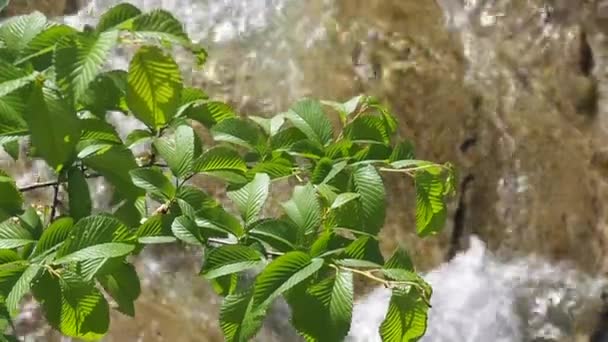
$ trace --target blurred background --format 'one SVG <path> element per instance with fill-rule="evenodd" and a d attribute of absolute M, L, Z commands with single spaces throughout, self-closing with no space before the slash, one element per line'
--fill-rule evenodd
<path fill-rule="evenodd" d="M 423 241 L 415 236 L 413 184 L 400 177 L 388 177 L 390 209 L 382 238 L 385 253 L 400 245 L 409 251 L 434 288 L 428 334 L 422 340 L 430 342 L 452 341 L 591 341 L 603 341 L 598 332 L 608 331 L 608 322 L 602 322 L 604 276 L 608 267 L 608 1 L 588 0 L 130 0 L 141 9 L 164 8 L 184 22 L 191 37 L 207 46 L 211 57 L 203 70 L 194 70 L 184 55 L 182 68 L 189 82 L 206 90 L 213 97 L 227 101 L 243 114 L 275 113 L 284 110 L 297 99 L 304 96 L 343 101 L 361 93 L 375 95 L 390 106 L 400 121 L 401 134 L 413 140 L 418 158 L 456 164 L 459 174 L 460 191 L 450 204 L 449 221 L 443 234 Z M 202 257 L 195 252 L 170 246 L 149 250 L 136 262 L 145 288 L 133 319 L 115 313 L 107 341 L 222 341 L 217 319 L 220 302 L 203 279 L 196 276 Z M 99 15 L 117 0 L 12 0 L 3 17 L 39 10 L 71 25 L 95 24 Z M 377 342 L 377 328 L 387 307 L 388 293 L 362 285 L 349 340 Z M 34 303 L 25 308 L 18 324 L 26 341 L 65 341 L 42 323 Z M 289 325 L 287 308 L 279 302 L 260 335 L 258 341 L 298 341 Z M 20 175 L 20 185 L 51 175 L 37 164 L 14 163 L 4 154 L 0 166 Z M 122 116 L 115 116 L 115 123 L 124 136 L 138 125 Z M 130 51 L 120 50 L 109 66 L 125 68 Z M 103 183 L 92 183 L 100 203 L 108 200 Z M 48 194 L 40 191 L 31 199 L 43 201 Z"/>

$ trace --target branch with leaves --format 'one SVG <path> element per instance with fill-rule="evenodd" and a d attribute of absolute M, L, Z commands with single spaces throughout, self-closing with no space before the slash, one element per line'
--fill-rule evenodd
<path fill-rule="evenodd" d="M 201 90 L 183 84 L 179 68 L 170 53 L 172 44 L 186 47 L 202 65 L 207 53 L 188 38 L 180 22 L 164 10 L 143 13 L 131 4 L 119 4 L 102 15 L 97 26 L 81 32 L 69 26 L 50 22 L 39 13 L 12 18 L 0 24 L 0 141 L 8 152 L 27 137 L 31 143 L 26 158 L 42 159 L 56 172 L 57 180 L 18 188 L 7 172 L 0 171 L 0 310 L 8 321 L 18 313 L 22 297 L 31 292 L 42 308 L 48 323 L 65 335 L 92 340 L 102 338 L 109 328 L 109 306 L 102 289 L 116 301 L 118 310 L 132 317 L 140 289 L 137 273 L 127 257 L 138 254 L 147 244 L 176 243 L 193 245 L 205 250 L 201 275 L 210 281 L 217 293 L 225 297 L 220 314 L 220 325 L 227 341 L 247 341 L 256 335 L 272 302 L 282 296 L 291 305 L 293 326 L 308 341 L 343 341 L 350 328 L 354 294 L 353 277 L 362 276 L 394 291 L 386 318 L 378 332 L 384 341 L 413 341 L 424 334 L 431 293 L 429 285 L 417 274 L 407 253 L 399 248 L 386 261 L 380 252 L 378 236 L 386 217 L 386 192 L 382 172 L 397 172 L 413 179 L 416 187 L 416 230 L 421 237 L 439 233 L 446 216 L 445 199 L 454 192 L 454 172 L 450 164 L 441 165 L 415 159 L 412 145 L 398 136 L 396 119 L 376 98 L 360 95 L 344 103 L 302 99 L 285 112 L 271 117 L 240 116 L 226 103 L 212 100 Z M 290 200 L 282 204 L 282 214 L 277 217 L 262 216 L 273 182 L 290 177 L 296 180 Z M 95 215 L 87 179 L 102 176 L 114 189 L 113 210 Z M 231 212 L 203 189 L 189 185 L 190 178 L 203 176 L 221 180 L 237 212 Z M 47 186 L 54 189 L 50 221 L 25 202 L 22 193 Z M 116 45 L 135 43 L 139 46 L 127 70 L 104 70 L 103 65 Z M 110 110 L 137 117 L 147 128 L 131 132 L 123 141 L 105 118 Z M 140 167 L 130 148 L 149 142 L 151 159 Z M 204 125 L 215 143 L 205 146 L 191 125 L 195 122 Z M 244 284 L 243 273 L 261 269 L 252 287 Z M 68 199 L 66 212 L 57 211 L 58 198 L 64 188 Z M 328 115 L 332 112 L 339 116 L 340 129 L 333 127 Z M 156 209 L 147 208 L 150 200 L 157 203 Z"/>

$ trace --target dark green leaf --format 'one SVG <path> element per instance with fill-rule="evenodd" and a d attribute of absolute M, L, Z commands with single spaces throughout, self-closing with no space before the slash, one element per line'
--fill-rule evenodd
<path fill-rule="evenodd" d="M 297 225 L 300 230 L 302 235 L 306 235 L 314 233 L 318 229 L 321 222 L 321 208 L 315 191 L 312 185 L 310 184 L 304 186 L 295 186 L 292 199 L 282 205 L 286 213 L 293 222 Z"/>
<path fill-rule="evenodd" d="M 128 254 L 135 249 L 135 245 L 131 244 L 109 242 L 111 243 L 102 243 L 97 245 L 89 246 L 64 256 L 55 260 L 53 264 L 64 264 L 66 263 L 82 261 L 94 259 L 108 258 L 112 258 L 124 256 Z"/>
<path fill-rule="evenodd" d="M 388 131 L 382 118 L 375 116 L 365 115 L 367 116 L 361 116 L 345 127 L 344 132 L 344 136 L 354 142 L 364 142 L 388 144 L 390 141 L 390 136 Z"/>
<path fill-rule="evenodd" d="M 250 247 L 239 245 L 226 245 L 211 250 L 207 253 L 201 274 L 208 279 L 213 279 L 230 274 L 242 272 L 242 271 L 260 266 L 263 264 L 263 257 L 258 251 Z"/>
<path fill-rule="evenodd" d="M 159 169 L 153 168 L 140 168 L 129 171 L 134 184 L 150 193 L 168 200 L 174 197 L 176 193 L 176 189 L 174 185 Z"/>
<path fill-rule="evenodd" d="M 184 110 L 184 115 L 189 118 L 199 122 L 208 128 L 210 128 L 226 119 L 237 117 L 234 111 L 229 105 L 222 102 L 214 101 L 197 101 L 188 105 Z"/>
<path fill-rule="evenodd" d="M 26 228 L 18 224 L 11 220 L 6 220 L 0 224 L 0 249 L 11 249 L 16 248 L 35 243 L 34 237 L 33 237 L 31 232 Z"/>
<path fill-rule="evenodd" d="M 84 110 L 87 110 L 100 119 L 104 120 L 108 111 L 120 111 L 124 113 L 129 112 L 126 104 L 127 72 L 123 70 L 113 70 L 101 73 L 91 82 L 80 100 L 80 104 Z"/>
<path fill-rule="evenodd" d="M 9 177 L 0 169 L 0 194 L 2 194 L 0 197 L 0 221 L 17 214 L 22 212 L 23 198 L 15 183 L 13 179 Z"/>
<path fill-rule="evenodd" d="M 153 135 L 150 131 L 137 129 L 133 131 L 126 137 L 125 144 L 126 146 L 130 148 L 137 145 L 150 141 L 153 139 Z"/>
<path fill-rule="evenodd" d="M 330 142 L 333 137 L 333 131 L 331 123 L 324 112 L 320 103 L 313 100 L 302 100 L 294 105 L 286 114 L 286 117 L 292 124 L 306 135 L 308 139 L 323 146 Z"/>
<path fill-rule="evenodd" d="M 228 118 L 214 125 L 211 130 L 213 137 L 216 141 L 227 142 L 245 147 L 251 149 L 256 148 L 262 140 L 262 136 L 260 131 L 254 123 L 248 120 L 237 118 Z"/>
<path fill-rule="evenodd" d="M 363 260 L 372 262 L 378 264 L 384 264 L 384 259 L 380 251 L 378 240 L 374 238 L 367 236 L 362 236 L 356 240 L 346 247 L 343 254 L 346 258 L 351 259 Z"/>
<path fill-rule="evenodd" d="M 84 119 L 80 121 L 80 125 L 82 130 L 81 135 L 81 141 L 89 143 L 94 143 L 121 144 L 122 142 L 118 134 L 113 126 L 105 121 L 100 120 L 96 119 Z"/>
<path fill-rule="evenodd" d="M 142 239 L 145 241 L 149 241 L 148 238 L 165 238 L 170 240 L 175 241 L 175 239 L 172 235 L 171 228 L 172 218 L 168 215 L 157 214 L 147 219 L 137 230 L 136 235 L 143 244 Z"/>
<path fill-rule="evenodd" d="M 223 332 L 226 342 L 248 342 L 257 332 L 261 328 L 266 312 L 266 308 L 258 307 L 253 307 L 252 302 L 252 291 L 245 291 L 247 292 L 228 295 L 224 300 L 220 312 L 220 325 Z"/>
<path fill-rule="evenodd" d="M 70 214 L 76 221 L 91 214 L 92 206 L 88 183 L 82 171 L 77 167 L 72 167 L 68 173 L 68 190 Z"/>
<path fill-rule="evenodd" d="M 176 113 L 179 104 L 182 87 L 182 80 L 178 66 L 170 56 L 164 54 L 160 48 L 151 46 L 144 46 L 135 54 L 129 66 L 127 96 L 127 103 L 134 115 L 148 126 L 154 129 L 158 129 L 168 123 Z"/>
<path fill-rule="evenodd" d="M 246 163 L 236 150 L 223 146 L 218 146 L 205 151 L 201 157 L 197 161 L 197 171 L 213 175 L 219 172 L 225 172 L 234 174 L 237 177 L 243 175 L 247 170 Z"/>
<path fill-rule="evenodd" d="M 373 166 L 370 165 L 356 169 L 353 175 L 353 181 L 355 190 L 360 196 L 360 200 L 362 211 L 361 213 L 365 231 L 371 234 L 377 234 L 380 229 L 384 224 L 386 208 L 386 197 L 384 185 L 382 179 Z"/>
<path fill-rule="evenodd" d="M 261 220 L 252 224 L 248 233 L 252 237 L 261 241 L 267 244 L 278 251 L 282 252 L 286 252 L 294 250 L 297 243 L 298 233 L 298 229 L 287 221 L 272 219 L 264 219 L 266 220 Z"/>
<path fill-rule="evenodd" d="M 39 273 L 42 267 L 38 265 L 30 265 L 21 275 L 11 290 L 6 299 L 6 303 L 7 309 L 11 315 L 11 316 L 15 316 L 19 311 L 19 305 L 23 296 L 27 294 L 31 289 L 32 282 Z"/>
<path fill-rule="evenodd" d="M 31 141 L 37 152 L 41 156 L 57 171 L 63 168 L 72 155 L 77 142 L 80 136 L 80 130 L 79 121 L 75 114 L 65 102 L 53 90 L 44 88 L 39 83 L 33 87 L 25 116 L 31 133 Z"/>
<path fill-rule="evenodd" d="M 55 45 L 62 39 L 77 32 L 73 27 L 67 25 L 55 24 L 55 25 L 48 27 L 36 35 L 23 49 L 20 54 L 20 58 L 15 64 L 23 64 L 27 61 L 31 62 L 36 70 L 41 71 L 47 69 L 53 65 L 53 58 Z"/>
<path fill-rule="evenodd" d="M 419 236 L 427 236 L 437 233 L 443 226 L 446 220 L 447 210 L 444 200 L 444 196 L 445 186 L 442 174 L 440 170 L 436 171 L 432 169 L 427 169 L 426 171 L 416 172 L 415 178 L 416 188 L 416 227 Z"/>
<path fill-rule="evenodd" d="M 128 199 L 134 200 L 145 193 L 144 191 L 135 186 L 132 182 L 129 172 L 138 166 L 131 151 L 123 146 L 117 145 L 98 155 L 93 155 L 88 157 L 84 160 L 85 164 L 101 174 L 107 180 L 114 186 L 115 190 Z"/>
<path fill-rule="evenodd" d="M 110 273 L 98 277 L 99 282 L 118 304 L 118 310 L 123 313 L 132 317 L 135 315 L 134 301 L 139 297 L 141 291 L 139 278 L 133 265 L 126 263 L 121 263 L 119 267 L 115 269 Z"/>
<path fill-rule="evenodd" d="M 17 161 L 19 158 L 20 148 L 20 144 L 18 139 L 15 139 L 2 144 L 2 147 L 7 154 L 9 154 L 14 161 Z"/>

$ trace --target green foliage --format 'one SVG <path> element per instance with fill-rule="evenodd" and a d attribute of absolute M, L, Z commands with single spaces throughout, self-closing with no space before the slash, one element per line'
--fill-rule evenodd
<path fill-rule="evenodd" d="M 113 299 L 119 312 L 132 316 L 141 289 L 136 269 L 130 262 L 147 244 L 170 243 L 189 244 L 205 251 L 201 273 L 224 298 L 219 321 L 227 341 L 248 341 L 257 334 L 272 303 L 282 295 L 291 307 L 293 327 L 308 341 L 342 341 L 350 329 L 354 298 L 354 277 L 366 277 L 394 291 L 379 333 L 384 341 L 413 341 L 424 335 L 431 288 L 416 272 L 406 251 L 399 249 L 386 261 L 379 249 L 378 235 L 386 220 L 387 196 L 382 173 L 394 172 L 413 179 L 416 190 L 416 230 L 421 237 L 439 233 L 446 217 L 446 198 L 454 192 L 456 176 L 450 164 L 442 165 L 415 159 L 412 144 L 398 137 L 396 119 L 378 100 L 361 94 L 344 103 L 303 99 L 284 112 L 271 117 L 243 117 L 227 104 L 210 99 L 203 91 L 183 84 L 181 72 L 170 52 L 175 44 L 187 49 L 201 65 L 207 57 L 205 50 L 190 40 L 179 21 L 163 9 L 145 13 L 130 4 L 119 4 L 102 15 L 97 26 L 83 31 L 48 21 L 40 12 L 5 20 L 0 26 L 0 144 L 14 158 L 43 159 L 56 173 L 53 202 L 38 208 L 27 206 L 21 193 L 44 186 L 33 185 L 20 189 L 6 172 L 0 171 L 0 314 L 7 319 L 18 313 L 22 297 L 31 292 L 41 305 L 48 323 L 65 335 L 92 341 L 104 337 L 110 324 L 110 307 L 102 291 Z M 290 198 L 282 203 L 279 217 L 269 217 L 265 208 L 275 182 L 287 178 L 294 187 Z M 87 179 L 102 176 L 114 189 L 111 211 L 95 207 Z M 105 117 L 110 110 L 133 116 L 146 125 L 122 139 Z M 211 177 L 223 183 L 234 212 L 208 193 L 189 184 L 193 177 Z M 106 70 L 104 66 L 116 46 L 138 46 L 127 70 Z M 142 146 L 149 155 L 136 159 L 132 146 Z M 242 273 L 257 273 L 253 284 L 246 284 Z M 337 112 L 336 126 L 326 110 Z M 198 129 L 208 131 L 204 145 Z M 18 153 L 26 139 L 27 153 Z"/>

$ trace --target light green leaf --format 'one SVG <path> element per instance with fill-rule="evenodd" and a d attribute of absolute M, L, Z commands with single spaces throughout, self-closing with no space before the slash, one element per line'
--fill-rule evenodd
<path fill-rule="evenodd" d="M 76 223 L 69 236 L 65 241 L 57 253 L 57 258 L 61 258 L 65 256 L 92 246 L 114 242 L 123 242 L 128 243 L 134 240 L 129 228 L 128 228 L 118 220 L 110 216 L 102 215 L 96 215 L 83 218 Z"/>
<path fill-rule="evenodd" d="M 191 127 L 187 125 L 181 125 L 176 128 L 172 138 L 164 137 L 159 138 L 154 141 L 154 145 L 159 154 L 167 163 L 176 177 L 185 178 L 193 173 L 195 166 L 194 160 L 200 156 L 201 152 L 201 143 L 197 135 Z"/>
<path fill-rule="evenodd" d="M 244 221 L 246 226 L 251 224 L 258 219 L 266 201 L 269 193 L 270 181 L 270 177 L 265 174 L 256 174 L 254 178 L 251 182 L 237 190 L 228 192 L 227 195 L 236 205 Z"/>
<path fill-rule="evenodd" d="M 428 170 L 420 172 L 416 172 L 415 178 L 416 188 L 416 227 L 419 236 L 423 237 L 437 233 L 443 226 L 446 220 L 447 210 L 444 200 L 444 193 L 445 187 L 441 172 L 437 172 L 429 168 Z"/>
<path fill-rule="evenodd" d="M 208 128 L 210 128 L 226 119 L 237 117 L 232 107 L 227 104 L 222 102 L 205 100 L 203 101 L 197 100 L 197 101 L 183 105 L 185 106 L 182 110 L 186 117 L 199 122 Z"/>
<path fill-rule="evenodd" d="M 148 13 L 142 14 L 124 23 L 121 28 L 129 30 L 138 38 L 159 40 L 164 43 L 165 42 L 173 43 L 181 45 L 191 51 L 196 58 L 199 66 L 204 64 L 207 58 L 207 52 L 202 46 L 193 43 L 184 31 L 183 24 L 173 16 L 170 12 L 163 10 L 154 10 Z"/>
<path fill-rule="evenodd" d="M 274 219 L 264 219 L 252 224 L 248 233 L 248 235 L 264 243 L 281 252 L 286 252 L 294 250 L 297 243 L 298 235 L 298 229 L 287 221 Z"/>
<path fill-rule="evenodd" d="M 228 295 L 224 300 L 220 312 L 220 326 L 223 332 L 224 336 L 226 342 L 246 342 L 251 340 L 261 327 L 265 316 L 267 308 L 261 307 L 253 307 L 252 302 L 252 291 Z"/>
<path fill-rule="evenodd" d="M 4 300 L 6 299 L 11 291 L 22 275 L 24 271 L 28 268 L 28 264 L 21 260 L 7 263 L 0 265 L 0 298 Z"/>
<path fill-rule="evenodd" d="M 22 258 L 13 250 L 4 249 L 0 249 L 0 265 L 6 264 L 9 263 L 16 261 L 22 260 Z"/>
<path fill-rule="evenodd" d="M 70 214 L 76 221 L 83 217 L 89 216 L 91 214 L 92 206 L 88 183 L 82 171 L 77 167 L 72 167 L 68 173 L 68 191 Z"/>
<path fill-rule="evenodd" d="M 119 311 L 129 316 L 133 317 L 135 314 L 134 301 L 139 297 L 141 290 L 139 278 L 133 265 L 126 263 L 121 263 L 119 267 L 113 270 L 111 273 L 102 275 L 97 278 L 103 287 L 112 297 L 117 302 Z"/>
<path fill-rule="evenodd" d="M 380 326 L 380 334 L 383 341 L 398 341 L 411 342 L 416 341 L 426 333 L 428 307 L 415 290 L 410 290 L 409 293 L 401 289 L 394 289 L 390 302 L 387 314 L 385 319 Z"/>
<path fill-rule="evenodd" d="M 60 331 L 63 335 L 86 340 L 99 340 L 105 335 L 109 327 L 109 305 L 101 293 L 92 282 L 85 282 L 78 276 L 68 271 L 62 272 L 62 278 L 58 279 L 47 273 L 38 279 L 33 286 L 33 292 L 37 301 L 41 304 L 46 319 L 51 326 Z"/>
<path fill-rule="evenodd" d="M 333 131 L 332 126 L 320 103 L 317 101 L 307 99 L 297 103 L 287 112 L 285 116 L 292 124 L 306 135 L 310 140 L 323 146 L 330 142 L 333 137 Z"/>
<path fill-rule="evenodd" d="M 105 258 L 111 258 L 125 256 L 135 249 L 135 245 L 124 243 L 103 243 L 97 245 L 89 246 L 57 259 L 52 263 L 57 264 L 62 264 L 87 260 Z"/>
<path fill-rule="evenodd" d="M 99 73 L 106 62 L 110 51 L 116 43 L 118 38 L 118 31 L 108 31 L 98 35 L 91 32 L 75 34 L 67 36 L 58 42 L 55 49 L 54 63 L 57 83 L 66 94 L 68 94 L 73 104 L 77 103 L 89 86 Z"/>
<path fill-rule="evenodd" d="M 126 103 L 127 77 L 127 72 L 123 70 L 110 70 L 97 75 L 89 85 L 85 92 L 80 99 L 80 104 L 83 110 L 87 110 L 100 119 L 105 120 L 107 111 L 119 111 L 124 113 L 128 113 L 128 109 Z"/>
<path fill-rule="evenodd" d="M 237 174 L 242 174 L 247 170 L 247 166 L 243 158 L 239 155 L 237 151 L 231 148 L 223 146 L 217 146 L 219 147 L 214 147 L 204 152 L 202 156 L 197 161 L 197 171 L 207 173 L 223 171 L 233 172 Z"/>
<path fill-rule="evenodd" d="M 200 229 L 193 220 L 188 217 L 184 216 L 178 216 L 173 222 L 171 228 L 174 235 L 179 239 L 187 243 L 195 245 L 205 245 L 205 240 Z"/>
<path fill-rule="evenodd" d="M 357 239 L 347 246 L 344 250 L 343 254 L 346 259 L 350 259 L 363 260 L 374 263 L 379 264 L 384 264 L 384 259 L 380 251 L 379 244 L 377 239 L 369 236 L 362 236 Z"/>
<path fill-rule="evenodd" d="M 2 147 L 7 154 L 15 161 L 19 160 L 20 148 L 20 142 L 18 138 L 16 138 L 16 139 L 8 141 L 2 144 Z"/>
<path fill-rule="evenodd" d="M 251 121 L 239 118 L 228 118 L 211 127 L 211 133 L 215 141 L 227 142 L 252 149 L 257 147 L 263 139 L 260 131 L 256 125 Z"/>
<path fill-rule="evenodd" d="M 306 253 L 296 251 L 285 254 L 272 261 L 257 277 L 254 286 L 254 293 L 252 299 L 253 307 L 259 306 L 264 307 L 268 306 L 272 301 L 293 287 L 315 274 L 323 265 L 323 259 L 312 259 Z"/>
<path fill-rule="evenodd" d="M 38 76 L 38 72 L 33 72 L 14 79 L 3 81 L 0 85 L 0 97 L 3 97 L 33 82 Z"/>
<path fill-rule="evenodd" d="M 384 185 L 382 179 L 373 166 L 369 165 L 364 167 L 359 168 L 354 171 L 353 176 L 354 190 L 361 196 L 359 200 L 361 204 L 362 211 L 361 214 L 364 226 L 364 231 L 371 234 L 377 234 L 384 224 L 386 209 L 386 197 Z"/>
<path fill-rule="evenodd" d="M 19 60 L 14 63 L 17 65 L 21 65 L 28 61 L 32 63 L 35 69 L 39 71 L 44 71 L 53 65 L 53 57 L 56 43 L 65 37 L 76 33 L 77 31 L 71 26 L 59 24 L 53 24 L 37 34 L 21 51 Z"/>
<path fill-rule="evenodd" d="M 32 254 L 32 258 L 43 254 L 48 251 L 56 248 L 67 239 L 71 232 L 74 225 L 74 220 L 70 217 L 63 217 L 56 220 L 44 230 Z"/>
<path fill-rule="evenodd" d="M 130 148 L 140 144 L 145 143 L 152 140 L 154 136 L 153 135 L 150 131 L 137 129 L 133 131 L 126 137 L 125 141 L 125 145 Z"/>
<path fill-rule="evenodd" d="M 151 128 L 156 130 L 168 123 L 176 113 L 179 104 L 182 87 L 182 80 L 178 66 L 170 56 L 164 54 L 160 48 L 151 46 L 141 47 L 130 62 L 128 77 L 127 100 L 128 106 L 136 117 Z"/>
<path fill-rule="evenodd" d="M 248 269 L 255 268 L 263 264 L 263 256 L 256 250 L 250 247 L 239 245 L 228 245 L 215 248 L 210 250 L 207 254 L 203 265 L 201 274 L 207 279 L 214 279 L 223 276 L 244 271 Z"/>
<path fill-rule="evenodd" d="M 394 252 L 390 259 L 385 262 L 384 268 L 389 269 L 401 269 L 413 272 L 415 271 L 413 262 L 410 257 L 405 250 L 401 249 L 402 248 L 397 248 Z"/>
<path fill-rule="evenodd" d="M 279 130 L 276 134 L 271 137 L 271 146 L 273 150 L 284 150 L 289 149 L 299 142 L 300 142 L 308 138 L 296 127 L 291 127 Z"/>
<path fill-rule="evenodd" d="M 159 237 L 165 237 L 170 238 L 175 242 L 175 238 L 172 236 L 171 229 L 172 218 L 168 215 L 157 214 L 147 219 L 137 230 L 136 235 L 140 240 L 140 243 L 142 238 Z"/>
<path fill-rule="evenodd" d="M 31 289 L 32 282 L 39 273 L 42 267 L 38 265 L 30 265 L 21 275 L 11 290 L 6 299 L 6 305 L 9 312 L 11 316 L 15 316 L 19 311 L 19 306 L 20 302 L 24 295 L 28 293 Z"/>
<path fill-rule="evenodd" d="M 34 243 L 35 243 L 34 238 L 29 230 L 22 226 L 16 223 L 11 220 L 6 220 L 0 224 L 0 249 L 10 249 L 17 248 Z"/>
<path fill-rule="evenodd" d="M 128 20 L 138 16 L 142 13 L 138 8 L 128 3 L 121 3 L 109 9 L 104 13 L 102 14 L 96 27 L 96 32 L 102 32 L 107 31 L 113 29 L 122 24 Z"/>
<path fill-rule="evenodd" d="M 71 158 L 81 133 L 78 119 L 75 114 L 65 102 L 53 90 L 44 88 L 40 84 L 36 84 L 33 88 L 25 115 L 31 134 L 31 141 L 37 152 L 41 156 L 56 170 L 61 170 L 66 162 Z"/>
<path fill-rule="evenodd" d="M 380 117 L 368 115 L 358 117 L 344 128 L 344 136 L 354 142 L 380 143 L 387 144 L 390 142 L 390 134 L 385 125 L 384 120 Z"/>
<path fill-rule="evenodd" d="M 257 123 L 264 131 L 268 136 L 274 136 L 284 124 L 285 120 L 284 114 L 279 114 L 270 118 L 266 118 L 255 116 L 248 116 L 248 118 Z"/>
<path fill-rule="evenodd" d="M 20 51 L 27 46 L 29 42 L 45 28 L 47 27 L 47 20 L 45 16 L 39 12 L 34 12 L 30 14 L 13 17 L 3 21 L 0 27 L 0 41 L 4 42 L 7 49 L 14 51 Z"/>
<path fill-rule="evenodd" d="M 293 174 L 295 166 L 290 160 L 283 158 L 276 158 L 271 160 L 261 162 L 254 165 L 248 172 L 249 175 L 254 175 L 258 173 L 263 173 L 268 175 L 272 180 L 290 176 Z"/>
<path fill-rule="evenodd" d="M 134 184 L 150 193 L 165 199 L 168 200 L 174 197 L 176 193 L 175 185 L 157 168 L 140 168 L 129 171 Z"/>
<path fill-rule="evenodd" d="M 307 184 L 306 186 L 295 186 L 292 199 L 282 205 L 288 217 L 297 225 L 300 230 L 302 235 L 306 235 L 314 233 L 318 228 L 321 222 L 321 209 L 315 190 L 311 184 Z"/>
<path fill-rule="evenodd" d="M 334 201 L 331 206 L 331 209 L 335 209 L 340 207 L 344 205 L 353 200 L 360 198 L 360 194 L 347 192 L 348 193 L 342 193 L 338 195 Z"/>
<path fill-rule="evenodd" d="M 92 143 L 122 144 L 122 142 L 116 130 L 112 125 L 105 121 L 97 119 L 83 119 L 79 121 L 82 130 L 81 135 L 81 142 Z"/>

